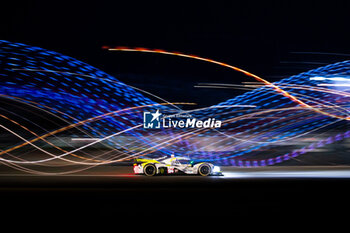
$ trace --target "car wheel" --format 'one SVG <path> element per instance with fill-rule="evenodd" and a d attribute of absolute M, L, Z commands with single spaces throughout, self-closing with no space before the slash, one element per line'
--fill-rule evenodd
<path fill-rule="evenodd" d="M 155 165 L 153 164 L 146 164 L 143 169 L 144 170 L 144 174 L 147 176 L 153 176 L 155 175 L 157 170 Z"/>
<path fill-rule="evenodd" d="M 167 174 L 167 168 L 166 167 L 162 167 L 160 168 L 159 169 L 159 174 L 163 175 Z"/>
<path fill-rule="evenodd" d="M 206 176 L 210 175 L 211 171 L 211 167 L 207 164 L 204 164 L 200 165 L 198 169 L 198 173 L 202 176 Z"/>

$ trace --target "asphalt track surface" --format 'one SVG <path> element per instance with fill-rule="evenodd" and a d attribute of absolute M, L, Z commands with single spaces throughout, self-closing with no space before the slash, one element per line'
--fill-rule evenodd
<path fill-rule="evenodd" d="M 342 217 L 350 207 L 349 201 L 350 167 L 276 167 L 239 169 L 230 167 L 223 168 L 224 176 L 212 176 L 208 177 L 194 176 L 166 176 L 146 177 L 132 174 L 132 168 L 125 166 L 101 166 L 83 173 L 61 176 L 35 176 L 16 172 L 4 171 L 0 174 L 1 218 L 15 217 L 17 220 L 34 218 L 36 220 L 57 221 L 81 223 L 102 221 L 115 224 L 120 224 L 125 222 L 172 221 L 176 218 L 176 222 L 203 221 L 208 224 L 218 222 L 225 224 L 241 222 L 253 222 L 262 220 L 269 224 L 280 221 L 298 221 L 312 218 L 326 219 Z"/>

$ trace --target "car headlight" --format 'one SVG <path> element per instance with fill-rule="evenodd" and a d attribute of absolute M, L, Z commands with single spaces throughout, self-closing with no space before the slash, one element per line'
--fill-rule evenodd
<path fill-rule="evenodd" d="M 214 166 L 213 171 L 214 173 L 219 172 L 221 171 L 220 167 L 216 166 Z"/>

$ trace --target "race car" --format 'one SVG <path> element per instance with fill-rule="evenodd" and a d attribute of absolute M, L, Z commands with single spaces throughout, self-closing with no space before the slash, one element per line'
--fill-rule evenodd
<path fill-rule="evenodd" d="M 178 157 L 172 156 L 170 157 L 164 157 L 155 159 L 145 158 L 140 159 L 140 158 L 136 159 L 133 169 L 135 174 L 143 174 L 147 176 L 162 175 L 180 173 L 187 174 L 191 174 L 204 176 L 213 175 L 222 175 L 221 168 L 210 163 L 204 162 L 200 162 L 196 163 L 188 158 L 186 157 Z"/>

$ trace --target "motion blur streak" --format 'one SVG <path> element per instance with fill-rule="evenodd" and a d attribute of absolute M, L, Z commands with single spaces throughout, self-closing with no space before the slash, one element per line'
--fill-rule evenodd
<path fill-rule="evenodd" d="M 0 114 L 0 117 L 2 117 L 18 125 L 29 132 L 36 136 L 37 137 L 28 141 L 22 138 L 21 139 L 25 141 L 24 143 L 0 152 L 0 155 L 7 153 L 24 146 L 29 144 L 33 145 L 32 143 L 37 141 L 39 140 L 43 140 L 49 144 L 61 150 L 62 151 L 67 153 L 67 151 L 63 150 L 49 142 L 43 139 L 45 138 L 53 135 L 81 125 L 101 119 L 105 117 L 126 111 L 142 108 L 154 106 L 165 105 L 169 104 L 173 105 L 178 104 L 185 105 L 190 104 L 192 105 L 194 103 L 186 103 L 181 102 L 177 103 L 163 103 L 150 105 L 133 107 L 132 108 L 122 109 L 117 111 L 111 112 L 98 116 L 81 121 L 56 130 L 48 133 L 41 136 L 38 136 L 37 134 L 23 126 L 12 120 Z M 101 161 L 83 157 L 72 154 L 69 154 L 76 156 L 76 157 L 90 160 L 98 162 L 102 162 Z M 41 161 L 37 161 L 35 162 L 39 162 Z"/>
<path fill-rule="evenodd" d="M 350 93 L 343 87 L 326 84 L 337 84 L 350 76 L 350 61 L 344 61 L 318 68 L 271 83 L 249 72 L 224 63 L 201 57 L 174 52 L 141 48 L 108 48 L 112 50 L 148 52 L 196 59 L 223 66 L 241 72 L 260 81 L 251 85 L 217 84 L 203 83 L 197 87 L 214 88 L 244 88 L 248 92 L 212 106 L 182 110 L 183 105 L 194 105 L 193 101 L 171 103 L 151 93 L 126 84 L 98 69 L 75 59 L 55 52 L 23 44 L 0 41 L 0 60 L 1 64 L 0 95 L 2 103 L 0 119 L 1 130 L 4 136 L 0 149 L 0 162 L 11 168 L 33 174 L 68 174 L 82 171 L 101 165 L 130 162 L 135 158 L 145 156 L 152 158 L 163 156 L 169 156 L 173 153 L 199 161 L 207 161 L 220 165 L 239 167 L 261 167 L 282 163 L 312 156 L 312 152 L 331 149 L 331 144 L 345 142 L 350 136 L 348 126 Z M 214 118 L 222 122 L 221 128 L 173 128 L 147 129 L 143 128 L 143 112 L 157 112 L 169 116 L 185 114 L 202 121 L 209 118 Z M 344 154 L 348 150 L 344 143 Z M 333 152 L 326 155 L 332 158 Z M 316 77 L 327 77 L 322 80 Z"/>
<path fill-rule="evenodd" d="M 178 56 L 195 59 L 200 60 L 211 63 L 226 67 L 242 73 L 248 76 L 252 77 L 258 81 L 262 82 L 269 86 L 273 87 L 276 91 L 280 93 L 284 96 L 299 104 L 304 107 L 306 107 L 312 109 L 317 112 L 333 117 L 345 120 L 350 120 L 349 116 L 345 117 L 327 113 L 322 111 L 307 104 L 279 87 L 260 77 L 256 75 L 244 70 L 234 66 L 221 62 L 206 58 L 200 57 L 196 55 L 191 55 L 185 54 L 178 52 L 171 52 L 163 50 L 158 49 L 136 48 L 121 47 L 109 48 L 106 46 L 102 47 L 105 48 L 111 51 L 121 51 L 142 52 L 157 53 L 162 54 Z"/>

